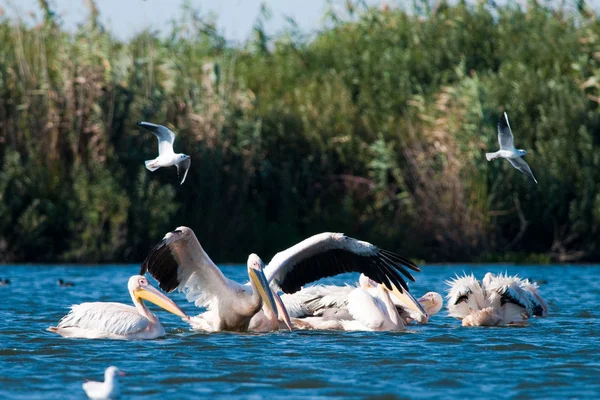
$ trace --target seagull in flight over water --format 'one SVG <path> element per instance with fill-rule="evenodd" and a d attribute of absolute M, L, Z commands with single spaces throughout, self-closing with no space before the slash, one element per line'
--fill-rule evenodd
<path fill-rule="evenodd" d="M 158 139 L 158 147 L 159 153 L 158 157 L 153 160 L 149 160 L 145 161 L 145 165 L 148 170 L 153 171 L 161 167 L 176 166 L 178 175 L 180 174 L 180 167 L 183 171 L 183 178 L 180 184 L 184 182 L 191 164 L 191 156 L 182 153 L 174 154 L 173 145 L 175 138 L 175 134 L 170 130 L 164 126 L 142 121 L 137 123 L 137 125 L 146 129 L 153 133 Z"/>
<path fill-rule="evenodd" d="M 516 149 L 514 146 L 514 137 L 510 127 L 506 112 L 504 112 L 498 123 L 498 138 L 500 146 L 500 150 L 492 153 L 486 153 L 486 159 L 489 161 L 499 158 L 505 158 L 510 162 L 513 167 L 531 177 L 537 185 L 538 183 L 533 174 L 530 167 L 522 157 L 527 154 L 527 151 L 522 149 Z"/>

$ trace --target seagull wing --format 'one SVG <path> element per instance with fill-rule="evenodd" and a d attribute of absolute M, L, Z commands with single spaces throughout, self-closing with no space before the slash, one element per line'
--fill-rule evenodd
<path fill-rule="evenodd" d="M 520 158 L 513 159 L 509 158 L 508 157 L 508 161 L 512 164 L 512 166 L 532 178 L 536 184 L 538 183 L 533 174 L 531 169 L 524 159 Z"/>
<path fill-rule="evenodd" d="M 170 130 L 164 126 L 142 121 L 136 124 L 148 130 L 158 137 L 159 156 L 165 153 L 173 152 L 173 145 L 175 138 L 175 134 Z"/>
<path fill-rule="evenodd" d="M 508 118 L 506 112 L 504 112 L 500 119 L 498 123 L 498 138 L 501 151 L 502 150 L 512 150 L 514 147 L 514 137 L 509 124 Z"/>
<path fill-rule="evenodd" d="M 180 163 L 176 164 L 178 175 L 179 177 L 180 171 L 180 167 L 183 171 L 183 178 L 180 184 L 182 184 L 185 180 L 191 164 L 191 158 L 188 157 L 181 161 Z"/>

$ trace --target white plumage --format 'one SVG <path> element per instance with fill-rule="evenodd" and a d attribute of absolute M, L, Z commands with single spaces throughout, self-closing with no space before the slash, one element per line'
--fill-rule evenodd
<path fill-rule="evenodd" d="M 264 304 L 274 316 L 278 317 L 278 308 L 263 272 L 264 263 L 257 255 L 251 254 L 248 259 L 249 284 L 241 284 L 225 277 L 203 249 L 192 230 L 186 227 L 179 227 L 175 231 L 168 233 L 160 243 L 149 254 L 142 266 L 141 273 L 148 272 L 158 280 L 162 289 L 168 292 L 177 289 L 184 292 L 188 301 L 207 310 L 197 316 L 190 318 L 190 324 L 195 329 L 209 331 L 247 331 L 252 317 L 259 312 Z"/>
<path fill-rule="evenodd" d="M 185 292 L 188 300 L 200 307 L 205 307 L 208 311 L 190 320 L 195 328 L 209 331 L 261 329 L 273 322 L 268 322 L 270 310 L 259 312 L 260 299 L 249 301 L 253 291 L 251 285 L 241 285 L 226 278 L 207 255 L 190 228 L 180 227 L 167 235 L 152 251 L 142 266 L 141 273 L 150 272 L 159 282 L 162 289 L 168 292 L 177 289 Z M 344 272 L 363 272 L 380 282 L 417 311 L 425 315 L 421 307 L 408 293 L 406 283 L 400 274 L 414 280 L 412 276 L 404 267 L 418 271 L 418 267 L 411 262 L 393 253 L 382 250 L 369 243 L 350 238 L 338 233 L 323 233 L 311 237 L 284 251 L 276 254 L 263 273 L 261 267 L 256 269 L 256 274 L 260 270 L 260 278 L 253 283 L 254 290 L 263 298 L 263 302 L 274 310 L 276 305 L 272 295 L 283 291 L 282 301 L 286 304 L 286 293 L 294 293 L 307 283 Z M 290 304 L 295 316 L 302 312 L 302 305 L 298 302 Z M 263 287 L 262 278 L 271 282 L 270 289 Z M 279 318 L 285 322 L 289 321 L 285 311 Z M 249 315 L 254 321 L 248 320 Z"/>
<path fill-rule="evenodd" d="M 497 274 L 487 273 L 481 283 L 472 274 L 463 276 L 446 282 L 450 287 L 448 291 L 448 308 L 450 316 L 463 320 L 463 326 L 493 326 L 498 325 L 521 324 L 533 316 L 546 317 L 548 313 L 548 307 L 539 292 L 538 286 L 527 279 L 523 280 L 517 276 L 508 276 L 508 274 Z"/>
<path fill-rule="evenodd" d="M 164 329 L 155 315 L 147 309 L 141 299 L 145 299 L 154 303 L 168 311 L 185 319 L 189 318 L 175 303 L 152 287 L 144 276 L 134 275 L 129 279 L 128 288 L 135 307 L 116 302 L 91 302 L 73 305 L 70 312 L 62 318 L 57 327 L 51 327 L 47 329 L 64 337 L 99 339 L 153 339 L 165 335 Z"/>
<path fill-rule="evenodd" d="M 84 383 L 82 386 L 88 398 L 96 400 L 115 399 L 120 396 L 120 386 L 118 378 L 118 375 L 124 375 L 124 373 L 114 366 L 110 366 L 105 371 L 105 378 L 104 382 L 89 381 Z"/>
<path fill-rule="evenodd" d="M 147 122 L 138 122 L 138 125 L 150 131 L 157 137 L 159 154 L 157 158 L 145 161 L 145 165 L 148 170 L 152 172 L 162 167 L 176 166 L 178 175 L 180 174 L 180 167 L 183 171 L 183 177 L 180 184 L 182 184 L 185 180 L 191 164 L 191 157 L 182 153 L 176 154 L 174 151 L 173 146 L 175 138 L 175 134 L 165 126 L 155 124 Z"/>
<path fill-rule="evenodd" d="M 385 310 L 385 316 L 380 312 L 374 312 L 376 307 L 385 305 L 383 296 L 378 293 L 378 283 L 361 274 L 359 281 L 359 288 L 354 286 L 318 285 L 306 287 L 293 294 L 285 294 L 282 298 L 294 320 L 292 322 L 302 328 L 322 329 L 374 330 L 371 323 L 364 318 L 371 315 L 379 319 L 381 323 L 393 313 Z M 426 323 L 429 317 L 436 314 L 443 307 L 443 298 L 438 292 L 429 292 L 417 300 L 428 316 L 424 318 L 422 314 L 413 310 L 395 296 L 387 295 L 404 325 L 416 320 L 420 323 Z M 393 328 L 386 328 L 381 330 L 398 330 L 397 325 Z"/>
<path fill-rule="evenodd" d="M 528 151 L 521 149 L 516 149 L 514 145 L 514 137 L 510 127 L 507 115 L 505 111 L 498 122 L 498 139 L 500 147 L 500 150 L 492 153 L 486 153 L 486 160 L 491 161 L 497 158 L 504 158 L 508 160 L 513 167 L 532 178 L 537 185 L 537 182 L 534 176 L 531 169 L 527 163 L 522 157 L 526 155 Z"/>

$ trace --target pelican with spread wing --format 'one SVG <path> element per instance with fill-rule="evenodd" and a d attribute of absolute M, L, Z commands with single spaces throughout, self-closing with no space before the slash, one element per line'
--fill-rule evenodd
<path fill-rule="evenodd" d="M 238 331 L 256 327 L 263 329 L 268 324 L 264 322 L 265 314 L 272 313 L 287 322 L 289 318 L 285 306 L 274 300 L 279 292 L 290 293 L 300 290 L 302 286 L 322 278 L 345 272 L 363 272 L 414 309 L 425 315 L 419 303 L 408 293 L 407 285 L 402 276 L 415 280 L 406 268 L 419 271 L 418 267 L 411 262 L 393 253 L 382 250 L 371 244 L 347 237 L 339 233 L 324 233 L 313 236 L 280 253 L 276 254 L 263 272 L 262 261 L 252 268 L 249 258 L 250 285 L 242 285 L 225 278 L 203 249 L 192 230 L 186 227 L 179 227 L 164 238 L 151 252 L 142 266 L 141 273 L 149 272 L 159 283 L 161 288 L 168 292 L 178 289 L 187 293 L 187 299 L 200 307 L 204 307 L 208 310 L 191 321 L 195 328 L 211 331 L 231 330 Z M 267 309 L 261 311 L 261 299 Z M 252 259 L 261 260 L 253 254 Z"/>
<path fill-rule="evenodd" d="M 73 305 L 71 311 L 61 319 L 57 327 L 49 327 L 48 330 L 64 337 L 83 338 L 124 339 L 128 340 L 153 339 L 165 335 L 164 329 L 157 318 L 143 303 L 143 299 L 147 300 L 176 315 L 185 319 L 190 319 L 174 302 L 150 285 L 146 277 L 135 275 L 129 279 L 128 288 L 135 307 L 124 304 L 112 302 L 90 302 Z"/>
<path fill-rule="evenodd" d="M 280 311 L 286 312 L 278 306 L 263 271 L 264 265 L 261 259 L 255 254 L 251 254 L 248 259 L 249 284 L 240 284 L 224 276 L 201 246 L 193 231 L 186 227 L 179 227 L 175 231 L 168 233 L 164 238 L 150 253 L 142 265 L 140 274 L 150 273 L 159 283 L 160 288 L 167 292 L 176 290 L 185 291 L 187 300 L 194 303 L 198 307 L 204 307 L 206 311 L 190 319 L 191 326 L 195 329 L 212 332 L 219 331 L 247 331 L 251 320 L 264 306 L 268 309 L 267 315 L 277 321 Z"/>

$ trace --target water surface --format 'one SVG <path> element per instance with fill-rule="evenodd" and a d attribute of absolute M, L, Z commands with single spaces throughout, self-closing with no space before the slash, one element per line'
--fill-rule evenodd
<path fill-rule="evenodd" d="M 165 327 L 168 336 L 152 341 L 126 341 L 66 339 L 44 330 L 56 324 L 72 304 L 88 301 L 116 301 L 131 304 L 126 287 L 129 276 L 138 273 L 137 265 L 101 266 L 0 266 L 0 277 L 11 279 L 12 285 L 0 287 L 0 399 L 85 399 L 81 384 L 87 379 L 102 380 L 105 367 L 114 364 L 128 373 L 121 379 L 123 399 L 176 399 L 201 397 L 252 398 L 283 396 L 290 398 L 360 398 L 521 397 L 597 398 L 600 393 L 600 330 L 597 307 L 600 297 L 599 266 L 547 266 L 473 265 L 424 266 L 410 290 L 418 296 L 429 290 L 444 292 L 444 280 L 462 271 L 473 272 L 481 279 L 487 271 L 504 271 L 542 281 L 541 290 L 550 307 L 550 318 L 531 320 L 529 326 L 516 328 L 462 328 L 457 320 L 447 317 L 444 310 L 432 318 L 428 325 L 413 326 L 406 332 L 395 333 L 298 331 L 263 334 L 203 333 L 193 332 L 178 318 L 150 305 Z M 227 276 L 240 281 L 247 281 L 246 268 L 229 266 L 222 269 Z M 198 313 L 194 305 L 186 302 L 182 294 L 170 295 L 190 316 Z M 334 283 L 355 282 L 358 276 L 348 274 L 327 280 Z M 75 287 L 59 287 L 55 281 L 59 278 L 75 282 Z"/>

